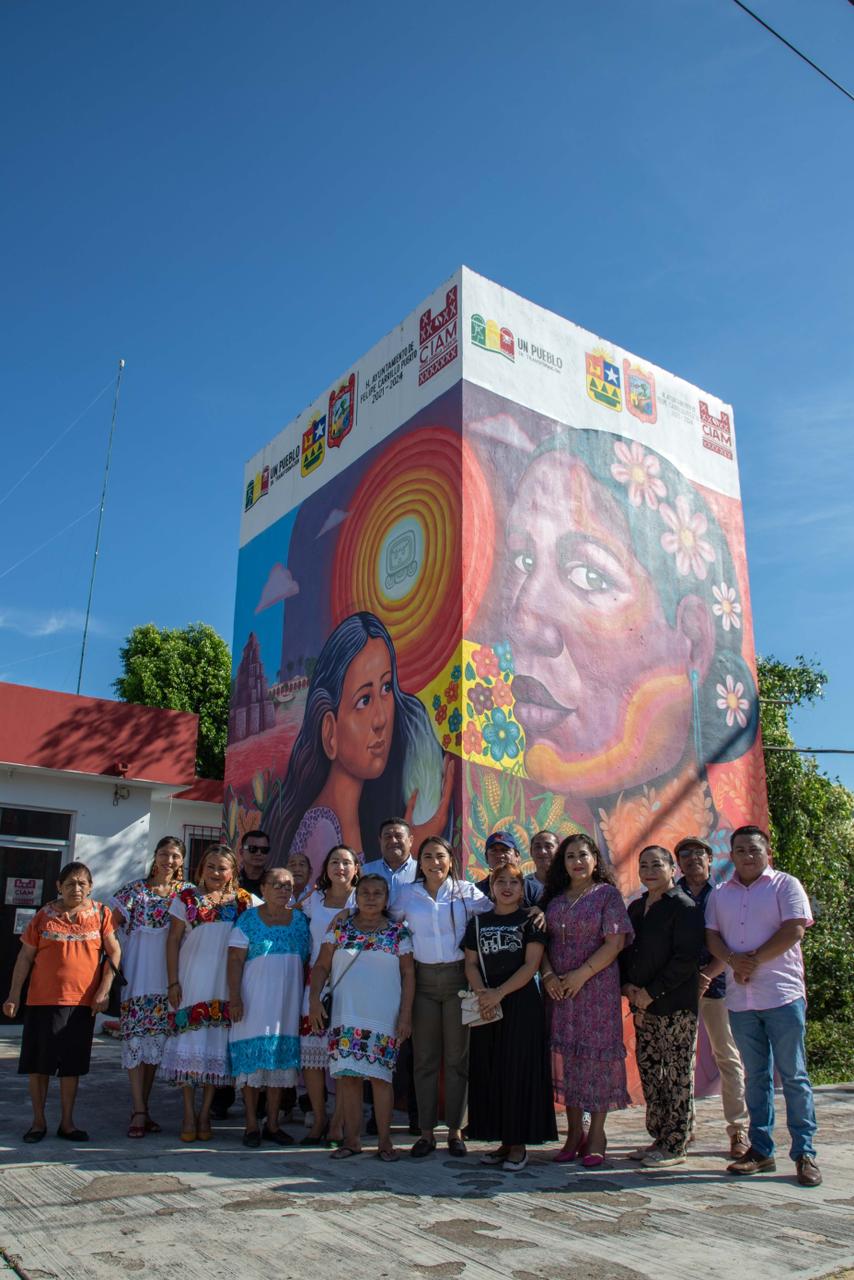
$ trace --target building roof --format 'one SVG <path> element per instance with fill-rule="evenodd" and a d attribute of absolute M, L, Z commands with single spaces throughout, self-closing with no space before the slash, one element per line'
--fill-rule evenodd
<path fill-rule="evenodd" d="M 35 767 L 161 783 L 195 786 L 195 762 L 198 718 L 195 714 L 69 694 L 0 682 L 0 763 Z"/>
<path fill-rule="evenodd" d="M 219 780 L 197 777 L 189 788 L 185 790 L 177 791 L 175 795 L 176 800 L 223 804 L 225 783 Z"/>

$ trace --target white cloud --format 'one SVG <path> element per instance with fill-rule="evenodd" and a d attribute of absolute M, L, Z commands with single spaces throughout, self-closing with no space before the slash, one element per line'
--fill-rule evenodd
<path fill-rule="evenodd" d="M 266 609 L 299 593 L 299 585 L 293 577 L 289 569 L 277 561 L 271 569 L 264 587 L 259 601 L 254 611 L 256 615 Z"/>
<path fill-rule="evenodd" d="M 34 638 L 50 636 L 73 632 L 82 633 L 84 622 L 84 612 L 77 609 L 56 609 L 38 610 L 15 608 L 0 610 L 0 630 L 12 631 L 27 637 Z M 109 634 L 106 626 L 95 618 L 90 616 L 89 627 L 90 634 L 101 635 Z"/>
<path fill-rule="evenodd" d="M 318 538 L 340 524 L 348 517 L 349 513 L 335 507 L 329 514 L 315 537 Z"/>

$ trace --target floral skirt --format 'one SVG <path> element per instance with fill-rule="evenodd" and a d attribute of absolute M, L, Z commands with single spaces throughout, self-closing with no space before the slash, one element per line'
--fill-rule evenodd
<path fill-rule="evenodd" d="M 213 1084 L 218 1086 L 231 1083 L 232 1079 L 229 1057 L 229 1045 L 230 1015 L 227 1001 L 213 1000 L 181 1008 L 168 1014 L 169 1034 L 164 1045 L 159 1074 L 164 1079 L 175 1084 Z"/>
<path fill-rule="evenodd" d="M 165 993 L 142 995 L 122 1000 L 120 1008 L 120 1023 L 122 1046 L 122 1065 L 126 1070 L 142 1065 L 159 1065 L 169 1027 L 168 1022 L 169 1008 Z"/>
<path fill-rule="evenodd" d="M 348 1026 L 332 1027 L 329 1039 L 329 1068 L 332 1076 L 358 1076 L 391 1082 L 399 1050 L 399 1043 L 396 1037 L 385 1032 Z"/>

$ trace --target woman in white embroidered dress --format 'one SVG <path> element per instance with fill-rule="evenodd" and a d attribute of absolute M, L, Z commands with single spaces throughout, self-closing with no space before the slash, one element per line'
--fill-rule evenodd
<path fill-rule="evenodd" d="M 110 904 L 114 911 L 122 953 L 122 972 L 126 982 L 121 992 L 120 1022 L 122 1045 L 122 1064 L 128 1072 L 132 1099 L 132 1111 L 127 1136 L 135 1140 L 162 1130 L 149 1114 L 149 1098 L 168 1032 L 166 945 L 170 920 L 169 909 L 175 894 L 188 886 L 183 873 L 186 851 L 183 841 L 173 836 L 165 836 L 157 843 L 148 876 L 128 883 L 115 894 Z"/>

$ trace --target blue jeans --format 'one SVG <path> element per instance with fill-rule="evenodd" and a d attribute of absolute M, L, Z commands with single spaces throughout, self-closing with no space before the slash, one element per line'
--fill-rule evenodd
<path fill-rule="evenodd" d="M 812 1090 L 806 1068 L 805 1049 L 805 1002 L 803 998 L 774 1009 L 729 1012 L 731 1030 L 745 1067 L 746 1081 L 745 1097 L 750 1119 L 749 1138 L 752 1148 L 765 1158 L 774 1154 L 774 1067 L 781 1078 L 786 1107 L 787 1126 L 791 1136 L 790 1156 L 794 1160 L 803 1155 L 815 1156 L 813 1137 L 817 1128 Z"/>

